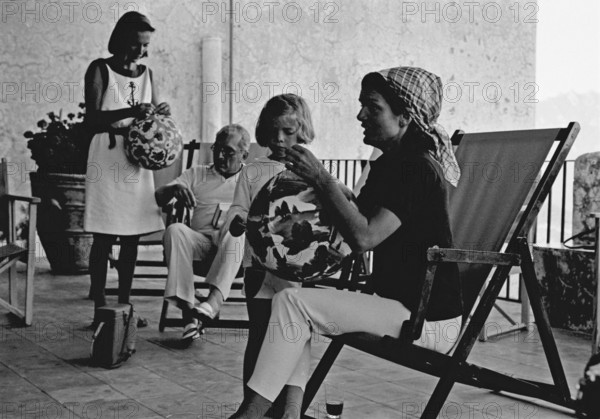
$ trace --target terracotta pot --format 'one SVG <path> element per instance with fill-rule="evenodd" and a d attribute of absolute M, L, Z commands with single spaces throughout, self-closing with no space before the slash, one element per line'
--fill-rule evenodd
<path fill-rule="evenodd" d="M 85 174 L 46 173 L 30 173 L 32 195 L 41 198 L 42 202 L 38 209 L 37 232 L 54 274 L 80 274 L 87 273 L 89 268 L 89 259 L 93 236 L 83 231 L 83 221 L 85 205 Z"/>

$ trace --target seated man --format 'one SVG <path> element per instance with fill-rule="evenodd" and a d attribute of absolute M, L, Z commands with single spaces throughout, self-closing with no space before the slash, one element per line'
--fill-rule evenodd
<path fill-rule="evenodd" d="M 250 143 L 249 133 L 240 125 L 234 124 L 223 127 L 217 134 L 215 143 L 212 149 L 214 164 L 209 166 L 198 166 L 188 169 L 172 182 L 157 189 L 155 193 L 156 202 L 162 207 L 175 198 L 193 211 L 190 228 L 181 223 L 175 223 L 168 226 L 163 239 L 168 272 L 164 298 L 170 303 L 181 309 L 185 325 L 182 340 L 192 340 L 200 337 L 198 317 L 213 318 L 217 315 L 223 302 L 228 297 L 232 283 L 240 267 L 243 255 L 244 236 L 234 237 L 222 227 L 228 209 L 232 202 L 238 173 L 248 155 Z M 195 290 L 193 284 L 193 260 L 202 260 L 216 252 L 216 256 L 206 277 L 206 281 L 210 286 L 210 291 L 207 301 L 195 307 Z M 219 210 L 223 212 L 219 218 Z"/>

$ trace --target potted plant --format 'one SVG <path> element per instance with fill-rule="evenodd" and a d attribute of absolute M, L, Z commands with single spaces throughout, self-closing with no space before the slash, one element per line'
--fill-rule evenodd
<path fill-rule="evenodd" d="M 91 137 L 88 133 L 83 121 L 85 105 L 79 103 L 80 111 L 76 113 L 70 113 L 63 119 L 62 110 L 58 114 L 51 112 L 47 114 L 48 118 L 37 122 L 38 132 L 28 131 L 24 133 L 33 159 L 39 168 L 30 174 L 32 194 L 41 198 L 37 223 L 37 231 L 53 272 L 57 274 L 76 274 L 88 272 L 92 235 L 83 231 L 83 217 L 85 205 L 85 177 L 89 144 Z"/>

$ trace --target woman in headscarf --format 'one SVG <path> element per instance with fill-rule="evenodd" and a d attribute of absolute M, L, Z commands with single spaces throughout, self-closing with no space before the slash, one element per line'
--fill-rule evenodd
<path fill-rule="evenodd" d="M 170 115 L 170 107 L 166 102 L 159 103 L 156 84 L 150 69 L 138 62 L 148 55 L 148 48 L 154 29 L 145 15 L 133 11 L 124 14 L 117 22 L 109 40 L 108 50 L 113 56 L 94 60 L 89 66 L 85 76 L 86 125 L 94 134 L 89 150 L 86 183 L 86 201 L 84 221 L 85 230 L 94 233 L 89 266 L 91 281 L 91 293 L 96 309 L 106 304 L 105 291 L 108 259 L 113 245 L 119 236 L 120 250 L 118 263 L 119 285 L 118 303 L 128 303 L 137 256 L 137 249 L 140 236 L 164 229 L 161 212 L 154 198 L 153 172 L 131 164 L 127 159 L 124 150 L 124 138 L 134 118 L 145 119 L 151 112 Z M 143 326 L 148 323 L 141 318 L 137 326 Z M 95 315 L 92 329 L 97 325 Z"/>
<path fill-rule="evenodd" d="M 313 185 L 336 226 L 355 252 L 374 251 L 374 295 L 336 290 L 291 288 L 277 293 L 274 298 L 269 324 L 274 325 L 271 338 L 263 342 L 253 375 L 248 383 L 249 392 L 233 418 L 262 417 L 285 386 L 297 386 L 303 391 L 309 377 L 311 333 L 335 335 L 353 332 L 367 332 L 377 335 L 399 336 L 403 322 L 409 319 L 419 298 L 418 282 L 425 270 L 427 249 L 432 246 L 453 247 L 447 207 L 447 187 L 456 186 L 460 174 L 447 133 L 435 122 L 440 113 L 442 100 L 442 84 L 439 77 L 420 68 L 398 67 L 368 74 L 363 78 L 359 100 L 361 107 L 357 117 L 364 129 L 364 142 L 381 150 L 383 155 L 372 163 L 371 170 L 358 198 L 358 210 L 350 204 L 335 180 L 311 152 L 300 146 L 294 146 L 286 155 L 287 167 Z M 463 310 L 458 270 L 456 264 L 444 264 L 437 269 L 422 336 L 417 344 L 442 352 L 450 352 L 460 330 Z M 300 406 L 287 406 L 285 413 L 276 412 L 276 417 L 300 417 Z"/>

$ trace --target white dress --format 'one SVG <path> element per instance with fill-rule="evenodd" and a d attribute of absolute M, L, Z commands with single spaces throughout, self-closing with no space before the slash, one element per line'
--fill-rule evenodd
<path fill-rule="evenodd" d="M 154 180 L 152 172 L 129 162 L 125 154 L 123 136 L 115 134 L 116 146 L 109 150 L 109 133 L 105 132 L 96 134 L 90 144 L 86 177 L 86 201 L 84 221 L 84 229 L 89 232 L 116 235 L 140 235 L 150 233 L 164 229 L 161 211 L 154 198 Z M 106 111 L 129 107 L 132 96 L 136 103 L 150 103 L 152 98 L 152 88 L 148 67 L 137 77 L 127 77 L 116 73 L 108 66 L 108 84 L 102 100 L 101 110 Z M 114 122 L 112 128 L 123 128 L 131 124 L 133 117 Z"/>

